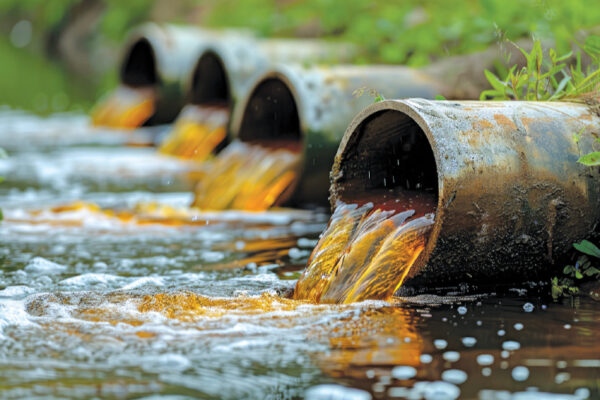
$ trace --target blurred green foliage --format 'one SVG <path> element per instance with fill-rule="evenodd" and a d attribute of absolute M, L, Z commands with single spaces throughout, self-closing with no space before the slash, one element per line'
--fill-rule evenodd
<path fill-rule="evenodd" d="M 364 47 L 361 61 L 396 63 L 418 66 L 426 64 L 435 58 L 481 50 L 504 35 L 511 40 L 527 37 L 554 39 L 558 53 L 568 53 L 573 35 L 577 30 L 600 26 L 600 8 L 585 0 L 473 0 L 455 1 L 433 0 L 206 0 L 101 0 L 105 5 L 105 13 L 100 28 L 106 38 L 117 41 L 134 25 L 148 19 L 158 19 L 178 22 L 197 23 L 215 27 L 247 27 L 264 36 L 314 36 L 335 38 L 356 43 Z M 3 0 L 0 4 L 0 14 L 29 16 L 37 27 L 47 30 L 59 24 L 78 0 L 47 1 L 43 0 Z M 166 3 L 177 11 L 176 15 L 166 15 L 159 6 Z"/>
<path fill-rule="evenodd" d="M 203 25 L 216 28 L 227 27 L 242 27 L 254 30 L 263 37 L 317 37 L 356 43 L 362 49 L 357 58 L 358 63 L 391 63 L 422 66 L 445 56 L 462 54 L 482 50 L 504 38 L 515 41 L 522 38 L 547 39 L 553 41 L 558 55 L 570 51 L 573 38 L 580 29 L 600 28 L 600 8 L 585 0 L 466 0 L 462 1 L 426 0 L 126 0 L 1 0 L 0 5 L 0 32 L 9 33 L 13 25 L 24 19 L 32 22 L 34 42 L 23 50 L 6 50 L 4 43 L 0 56 L 0 89 L 14 91 L 16 83 L 5 77 L 12 73 L 44 75 L 38 82 L 48 94 L 55 85 L 60 85 L 62 92 L 77 92 L 70 80 L 70 74 L 46 73 L 32 65 L 35 61 L 28 56 L 21 56 L 15 52 L 31 53 L 45 49 L 48 38 L 60 31 L 75 13 L 75 5 L 101 3 L 103 7 L 102 16 L 97 28 L 97 34 L 91 46 L 99 46 L 116 51 L 127 31 L 137 24 L 149 20 Z M 108 79 L 93 77 L 86 87 L 90 103 L 115 79 L 115 71 L 110 71 Z M 32 92 L 21 90 L 22 94 L 10 93 L 10 99 L 0 98 L 0 103 L 9 103 L 24 107 L 33 100 Z M 19 57 L 19 62 L 4 62 L 11 57 Z M 34 85 L 24 80 L 20 85 Z M 84 101 L 75 101 L 87 107 Z"/>

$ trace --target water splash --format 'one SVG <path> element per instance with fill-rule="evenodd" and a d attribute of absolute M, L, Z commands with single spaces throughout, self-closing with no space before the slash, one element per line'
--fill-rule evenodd
<path fill-rule="evenodd" d="M 309 259 L 309 264 L 297 284 L 293 298 L 325 303 L 350 303 L 370 299 L 388 300 L 402 284 L 414 263 L 423 250 L 433 225 L 433 214 L 427 214 L 414 218 L 415 210 L 397 212 L 384 202 L 379 202 L 376 208 L 371 202 L 361 206 L 339 202 L 327 228 Z M 414 207 L 422 211 L 423 206 Z M 412 205 L 409 201 L 404 205 Z"/>
<path fill-rule="evenodd" d="M 211 107 L 192 105 L 188 105 L 183 109 L 174 126 L 172 131 L 164 140 L 159 149 L 160 153 L 186 159 L 190 159 L 198 161 L 203 161 L 209 158 L 220 144 L 225 140 L 227 131 L 226 127 L 230 116 L 229 108 L 225 107 Z"/>
<path fill-rule="evenodd" d="M 222 151 L 211 166 L 205 177 L 199 183 L 195 191 L 196 195 L 193 206 L 206 210 L 214 210 L 237 209 L 252 211 L 263 211 L 282 201 L 295 183 L 298 177 L 301 154 L 297 146 L 271 148 L 258 144 L 252 144 L 238 141 L 232 143 Z"/>
<path fill-rule="evenodd" d="M 92 113 L 92 124 L 96 126 L 104 126 L 127 129 L 133 129 L 141 126 L 152 116 L 155 111 L 155 107 L 156 93 L 154 88 L 150 87 L 143 87 L 133 88 L 125 85 L 121 85 L 97 104 Z"/>

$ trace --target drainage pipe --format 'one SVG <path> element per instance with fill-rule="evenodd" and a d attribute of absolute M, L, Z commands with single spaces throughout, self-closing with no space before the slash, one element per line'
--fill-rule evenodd
<path fill-rule="evenodd" d="M 271 69 L 259 78 L 234 112 L 231 126 L 232 136 L 240 140 L 250 142 L 268 142 L 272 145 L 293 141 L 302 143 L 302 168 L 295 189 L 289 192 L 293 204 L 321 203 L 327 204 L 329 173 L 336 150 L 347 126 L 355 115 L 366 106 L 373 103 L 374 99 L 367 93 L 373 88 L 385 97 L 399 98 L 416 96 L 433 99 L 437 94 L 448 95 L 445 86 L 418 70 L 397 66 L 351 66 L 343 65 L 327 67 L 319 66 L 308 67 L 288 65 L 280 65 Z M 356 96 L 355 91 L 365 89 L 363 96 Z"/>
<path fill-rule="evenodd" d="M 189 114 L 194 114 L 195 107 L 220 107 L 227 108 L 230 116 L 235 104 L 251 89 L 251 84 L 277 62 L 294 63 L 337 63 L 350 60 L 356 53 L 355 47 L 347 44 L 327 42 L 315 40 L 277 39 L 258 39 L 240 36 L 226 41 L 216 41 L 204 47 L 193 69 L 186 82 L 186 111 L 180 114 L 183 118 Z M 217 149 L 223 148 L 221 144 Z"/>
<path fill-rule="evenodd" d="M 162 25 L 151 23 L 147 23 L 137 27 L 128 35 L 120 63 L 119 80 L 122 85 L 133 88 L 153 87 L 156 92 L 155 112 L 145 125 L 153 125 L 172 122 L 183 106 L 185 97 L 184 84 L 201 52 L 209 44 L 217 40 L 224 40 L 242 35 L 240 32 L 216 32 L 188 26 Z"/>
<path fill-rule="evenodd" d="M 355 117 L 342 139 L 331 174 L 331 204 L 356 198 L 368 199 L 383 190 L 401 194 L 408 189 L 428 190 L 436 196 L 435 224 L 426 247 L 408 275 L 407 286 L 415 288 L 428 288 L 465 283 L 513 283 L 546 278 L 564 266 L 557 262 L 572 250 L 572 244 L 597 232 L 600 222 L 600 167 L 589 168 L 576 162 L 580 156 L 600 147 L 596 141 L 600 127 L 600 117 L 585 104 L 554 102 L 462 102 L 409 99 L 384 101 L 368 107 Z M 581 134 L 578 144 L 572 137 Z"/>

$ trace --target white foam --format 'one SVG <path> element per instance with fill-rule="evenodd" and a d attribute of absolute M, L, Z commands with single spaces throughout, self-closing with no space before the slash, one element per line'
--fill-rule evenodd
<path fill-rule="evenodd" d="M 305 400 L 371 400 L 372 398 L 371 394 L 365 391 L 358 389 L 345 387 L 337 384 L 322 384 L 324 385 L 319 385 L 309 388 L 305 393 Z"/>
<path fill-rule="evenodd" d="M 68 268 L 64 265 L 58 264 L 41 257 L 34 257 L 28 264 L 24 269 L 29 273 L 38 274 L 58 274 L 63 272 Z"/>

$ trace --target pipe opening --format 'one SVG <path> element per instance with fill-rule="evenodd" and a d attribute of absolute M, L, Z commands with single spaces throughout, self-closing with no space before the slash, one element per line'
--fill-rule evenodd
<path fill-rule="evenodd" d="M 206 105 L 231 106 L 231 100 L 230 85 L 224 65 L 220 58 L 213 52 L 207 52 L 200 57 L 194 71 L 192 79 L 191 104 Z"/>
<path fill-rule="evenodd" d="M 363 203 L 372 202 L 382 208 L 399 210 L 414 209 L 417 215 L 435 212 L 438 199 L 438 180 L 436 162 L 432 148 L 424 132 L 415 121 L 405 114 L 395 110 L 384 110 L 369 116 L 358 126 L 347 146 L 340 165 L 341 175 L 337 182 L 339 199 L 345 202 Z"/>
<path fill-rule="evenodd" d="M 151 86 L 158 83 L 158 78 L 156 70 L 156 61 L 154 52 L 151 44 L 147 39 L 143 38 L 135 42 L 126 56 L 121 69 L 121 81 L 126 84 L 134 87 L 147 86 Z"/>
<path fill-rule="evenodd" d="M 286 143 L 300 145 L 302 138 L 297 104 L 291 91 L 285 83 L 277 78 L 268 78 L 261 82 L 254 90 L 245 108 L 239 132 L 239 138 L 243 141 L 251 141 L 267 143 Z"/>

